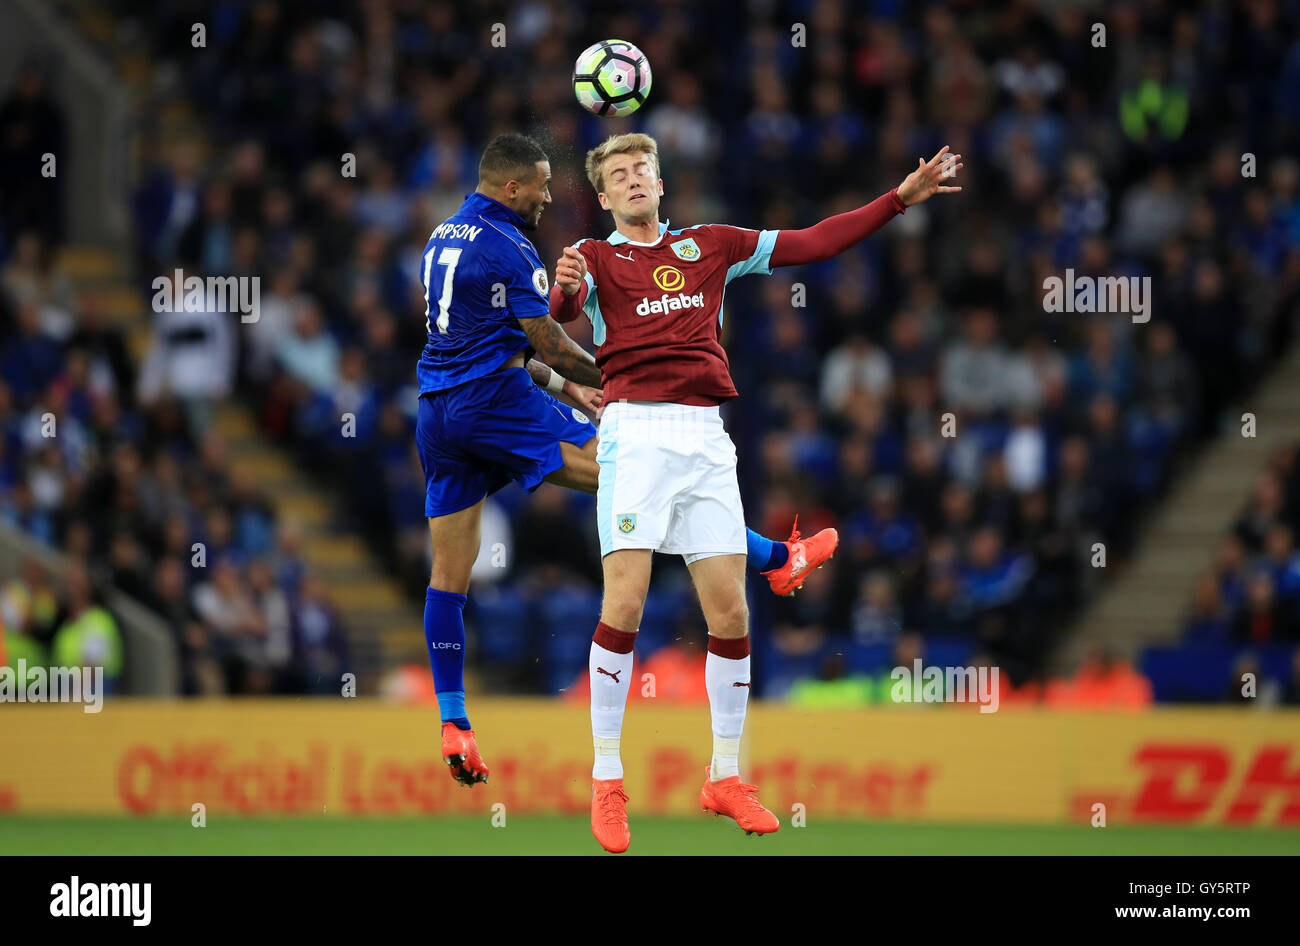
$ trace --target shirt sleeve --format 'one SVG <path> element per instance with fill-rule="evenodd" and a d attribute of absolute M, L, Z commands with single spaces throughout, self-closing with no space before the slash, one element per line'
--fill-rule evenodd
<path fill-rule="evenodd" d="M 598 282 L 598 255 L 594 245 L 585 239 L 573 245 L 583 256 L 587 264 L 587 272 L 583 279 L 587 290 L 583 303 L 583 309 L 588 318 L 594 325 L 600 317 L 596 289 Z"/>
<path fill-rule="evenodd" d="M 515 254 L 515 261 L 511 269 L 511 276 L 507 286 L 507 297 L 511 313 L 517 318 L 533 318 L 549 314 L 550 308 L 549 302 L 550 288 L 546 269 L 534 255 L 519 252 Z"/>
<path fill-rule="evenodd" d="M 723 249 L 729 264 L 726 275 L 726 283 L 738 277 L 751 274 L 768 274 L 772 273 L 771 254 L 775 246 L 778 230 L 754 230 L 725 226 L 714 226 L 711 230 Z"/>

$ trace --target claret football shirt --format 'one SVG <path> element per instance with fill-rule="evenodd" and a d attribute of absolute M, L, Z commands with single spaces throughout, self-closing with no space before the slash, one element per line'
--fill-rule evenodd
<path fill-rule="evenodd" d="M 770 274 L 770 260 L 778 230 L 757 231 L 722 225 L 702 225 L 673 231 L 663 222 L 659 239 L 649 244 L 634 242 L 616 231 L 605 240 L 585 239 L 574 245 L 587 260 L 587 295 L 583 309 L 591 321 L 606 402 L 622 399 L 710 406 L 738 396 L 730 376 L 728 359 L 720 342 L 725 288 L 732 279 L 752 273 Z"/>

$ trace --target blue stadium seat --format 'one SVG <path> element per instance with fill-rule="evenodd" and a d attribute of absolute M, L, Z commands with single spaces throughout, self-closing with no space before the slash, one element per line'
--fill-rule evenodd
<path fill-rule="evenodd" d="M 1240 648 L 1233 644 L 1147 648 L 1141 655 L 1140 670 L 1151 680 L 1154 698 L 1159 702 L 1217 702 L 1221 699 Z"/>
<path fill-rule="evenodd" d="M 538 605 L 539 624 L 541 636 L 541 667 L 547 691 L 557 693 L 571 685 L 580 672 L 587 666 L 591 640 L 600 612 L 600 592 L 575 588 L 559 588 L 546 593 Z"/>
<path fill-rule="evenodd" d="M 960 637 L 926 636 L 924 640 L 924 662 L 926 666 L 954 667 L 967 665 L 972 654 L 973 644 L 971 640 Z"/>
<path fill-rule="evenodd" d="M 671 645 L 680 633 L 680 617 L 685 603 L 682 595 L 675 590 L 651 589 L 647 597 L 636 643 L 636 654 L 639 659 L 647 658 L 663 647 Z"/>
<path fill-rule="evenodd" d="M 859 643 L 855 641 L 849 644 L 845 651 L 848 674 L 875 674 L 893 664 L 892 647 L 888 642 Z"/>
<path fill-rule="evenodd" d="M 476 651 L 484 661 L 507 664 L 530 661 L 536 656 L 535 625 L 531 604 L 514 587 L 498 587 L 475 588 L 469 598 L 467 609 L 467 631 L 470 652 Z"/>
<path fill-rule="evenodd" d="M 1265 678 L 1271 679 L 1284 687 L 1291 675 L 1291 671 L 1293 655 L 1296 649 L 1296 645 L 1276 644 L 1255 648 L 1254 652 L 1259 660 L 1261 670 Z"/>
<path fill-rule="evenodd" d="M 764 634 L 751 642 L 755 658 L 753 662 L 754 677 L 760 688 L 761 696 L 766 699 L 783 699 L 797 680 L 818 675 L 824 658 L 828 653 L 842 652 L 845 646 L 841 641 L 831 640 L 812 653 L 794 657 L 782 654 L 773 644 L 769 635 Z"/>

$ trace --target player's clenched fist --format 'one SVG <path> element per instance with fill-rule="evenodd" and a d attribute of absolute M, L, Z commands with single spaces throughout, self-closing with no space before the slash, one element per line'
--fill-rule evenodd
<path fill-rule="evenodd" d="M 583 281 L 588 270 L 585 259 L 579 251 L 572 247 L 566 247 L 557 264 L 555 281 L 565 295 L 572 295 L 577 292 Z"/>

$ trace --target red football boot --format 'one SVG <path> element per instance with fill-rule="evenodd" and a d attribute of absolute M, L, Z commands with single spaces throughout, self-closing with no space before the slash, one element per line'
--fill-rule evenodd
<path fill-rule="evenodd" d="M 777 831 L 781 825 L 774 814 L 759 803 L 756 797 L 757 786 L 743 783 L 737 775 L 715 781 L 710 779 L 710 767 L 706 767 L 706 779 L 699 796 L 704 810 L 732 818 L 749 834 L 765 834 Z"/>
<path fill-rule="evenodd" d="M 447 722 L 442 724 L 442 757 L 449 766 L 452 777 L 458 782 L 467 787 L 479 782 L 487 783 L 489 774 L 488 767 L 482 758 L 477 747 L 473 730 L 461 730 L 453 723 Z"/>
<path fill-rule="evenodd" d="M 800 539 L 796 517 L 790 539 L 784 543 L 788 551 L 788 559 L 784 565 L 761 574 L 768 578 L 773 593 L 782 596 L 789 596 L 799 589 L 807 576 L 813 569 L 821 567 L 836 551 L 839 539 L 837 529 L 828 528 L 805 540 Z"/>
<path fill-rule="evenodd" d="M 626 808 L 628 797 L 623 790 L 623 778 L 603 780 L 593 779 L 593 794 L 591 814 L 592 833 L 604 849 L 613 853 L 621 853 L 627 850 L 630 843 L 630 833 Z"/>

